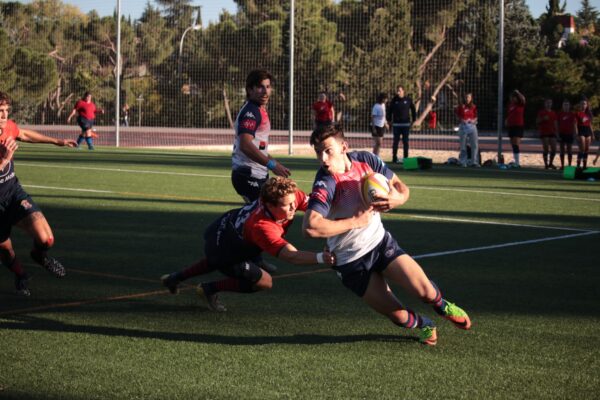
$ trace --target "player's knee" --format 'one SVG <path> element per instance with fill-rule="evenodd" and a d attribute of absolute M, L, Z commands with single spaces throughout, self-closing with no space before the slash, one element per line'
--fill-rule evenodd
<path fill-rule="evenodd" d="M 269 290 L 273 287 L 273 283 L 271 275 L 266 272 L 262 271 L 262 275 L 260 279 L 254 285 L 257 290 Z"/>
<path fill-rule="evenodd" d="M 49 250 L 54 244 L 54 240 L 53 236 L 47 236 L 41 238 L 35 242 L 35 247 L 39 250 Z"/>

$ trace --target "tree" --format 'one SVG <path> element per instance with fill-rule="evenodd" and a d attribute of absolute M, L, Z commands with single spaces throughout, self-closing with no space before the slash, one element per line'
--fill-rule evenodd
<path fill-rule="evenodd" d="M 594 33 L 596 30 L 596 26 L 600 13 L 595 7 L 591 5 L 589 0 L 581 0 L 581 8 L 577 11 L 576 16 L 576 22 L 580 32 L 584 33 Z"/>

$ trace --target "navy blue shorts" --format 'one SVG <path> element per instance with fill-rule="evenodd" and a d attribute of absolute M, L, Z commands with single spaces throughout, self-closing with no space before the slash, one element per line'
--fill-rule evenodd
<path fill-rule="evenodd" d="M 233 186 L 236 191 L 244 200 L 247 204 L 259 199 L 261 188 L 266 181 L 268 177 L 260 179 L 252 177 L 249 169 L 234 169 L 232 172 L 231 178 Z"/>
<path fill-rule="evenodd" d="M 262 269 L 250 261 L 255 259 L 261 254 L 261 249 L 256 246 L 249 245 L 240 239 L 231 223 L 232 213 L 230 212 L 225 214 L 220 218 L 213 222 L 206 230 L 204 234 L 205 244 L 205 255 L 208 265 L 211 270 L 218 270 L 227 276 L 247 281 L 252 284 L 256 283 L 262 276 Z"/>
<path fill-rule="evenodd" d="M 508 135 L 510 138 L 515 137 L 523 138 L 524 134 L 524 127 L 520 126 L 515 126 L 513 127 L 508 127 Z"/>
<path fill-rule="evenodd" d="M 19 184 L 16 189 L 6 197 L 0 200 L 0 242 L 3 242 L 10 237 L 12 226 L 14 225 L 27 216 L 35 212 L 41 211 L 32 199 L 23 189 Z"/>
<path fill-rule="evenodd" d="M 344 285 L 360 297 L 363 297 L 367 289 L 372 271 L 380 272 L 384 271 L 390 263 L 400 256 L 406 254 L 389 232 L 386 231 L 385 235 L 381 242 L 372 250 L 358 259 L 343 265 L 333 267 L 337 272 L 339 277 Z"/>
<path fill-rule="evenodd" d="M 567 144 L 573 144 L 574 140 L 574 135 L 564 134 L 560 134 L 559 137 L 560 142 Z"/>
<path fill-rule="evenodd" d="M 584 137 L 593 137 L 593 133 L 591 127 L 587 126 L 578 126 L 578 135 Z"/>
<path fill-rule="evenodd" d="M 80 127 L 82 131 L 82 133 L 84 133 L 88 130 L 92 129 L 93 126 L 95 122 L 95 120 L 89 120 L 80 116 L 77 119 L 78 124 Z"/>

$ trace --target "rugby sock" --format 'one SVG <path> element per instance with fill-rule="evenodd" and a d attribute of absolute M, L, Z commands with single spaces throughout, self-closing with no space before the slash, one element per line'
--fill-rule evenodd
<path fill-rule="evenodd" d="M 436 297 L 432 300 L 427 302 L 432 305 L 434 311 L 440 315 L 444 315 L 444 311 L 443 311 L 446 305 L 446 301 L 442 298 L 442 296 L 441 292 L 437 286 L 433 281 L 430 281 L 436 292 Z"/>
<path fill-rule="evenodd" d="M 582 156 L 582 152 L 578 152 L 577 157 L 577 167 L 580 167 L 581 163 Z"/>
<path fill-rule="evenodd" d="M 246 293 L 250 293 L 254 292 L 253 286 L 250 282 L 231 277 L 219 281 L 215 281 L 201 284 L 203 288 L 207 294 L 212 294 L 223 291 L 235 292 Z"/>
<path fill-rule="evenodd" d="M 17 258 L 13 259 L 13 260 L 10 265 L 6 265 L 8 269 L 18 276 L 21 276 L 25 274 L 25 272 L 20 262 Z"/>
<path fill-rule="evenodd" d="M 50 246 L 46 244 L 41 244 L 36 241 L 34 241 L 33 248 L 30 253 L 31 258 L 37 263 L 41 265 L 43 265 L 47 252 L 53 241 L 53 238 L 50 242 Z"/>
<path fill-rule="evenodd" d="M 86 137 L 85 140 L 89 148 L 92 148 L 93 146 L 93 142 L 91 137 Z"/>
<path fill-rule="evenodd" d="M 399 322 L 393 321 L 397 325 L 409 329 L 422 328 L 426 326 L 434 327 L 435 325 L 433 321 L 427 317 L 416 313 L 412 310 L 406 309 L 408 316 L 407 320 L 404 322 Z"/>
<path fill-rule="evenodd" d="M 516 164 L 520 164 L 519 157 L 520 159 L 520 150 L 519 145 L 515 145 L 513 144 L 512 146 L 514 161 Z"/>
<path fill-rule="evenodd" d="M 568 156 L 568 165 L 571 166 L 572 162 L 572 153 L 569 153 Z"/>
<path fill-rule="evenodd" d="M 560 157 L 559 155 L 560 159 L 561 167 L 564 167 L 564 158 L 565 154 L 563 150 L 560 151 Z"/>
<path fill-rule="evenodd" d="M 77 146 L 79 146 L 84 140 L 84 139 L 83 135 L 79 135 L 78 139 L 77 140 Z"/>
<path fill-rule="evenodd" d="M 208 265 L 206 258 L 203 259 L 195 263 L 181 271 L 176 274 L 176 278 L 181 281 L 186 280 L 192 277 L 200 275 L 205 274 L 212 271 L 212 270 Z"/>
<path fill-rule="evenodd" d="M 582 163 L 583 169 L 585 169 L 587 168 L 587 164 L 588 154 L 589 153 L 585 152 L 583 153 L 582 154 Z"/>

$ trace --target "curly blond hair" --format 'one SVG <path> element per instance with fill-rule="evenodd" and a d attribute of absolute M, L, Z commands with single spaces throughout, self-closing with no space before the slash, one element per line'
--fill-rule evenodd
<path fill-rule="evenodd" d="M 261 201 L 265 204 L 277 205 L 280 199 L 288 195 L 296 192 L 297 186 L 295 182 L 292 179 L 276 176 L 268 179 L 261 189 L 260 196 Z"/>

